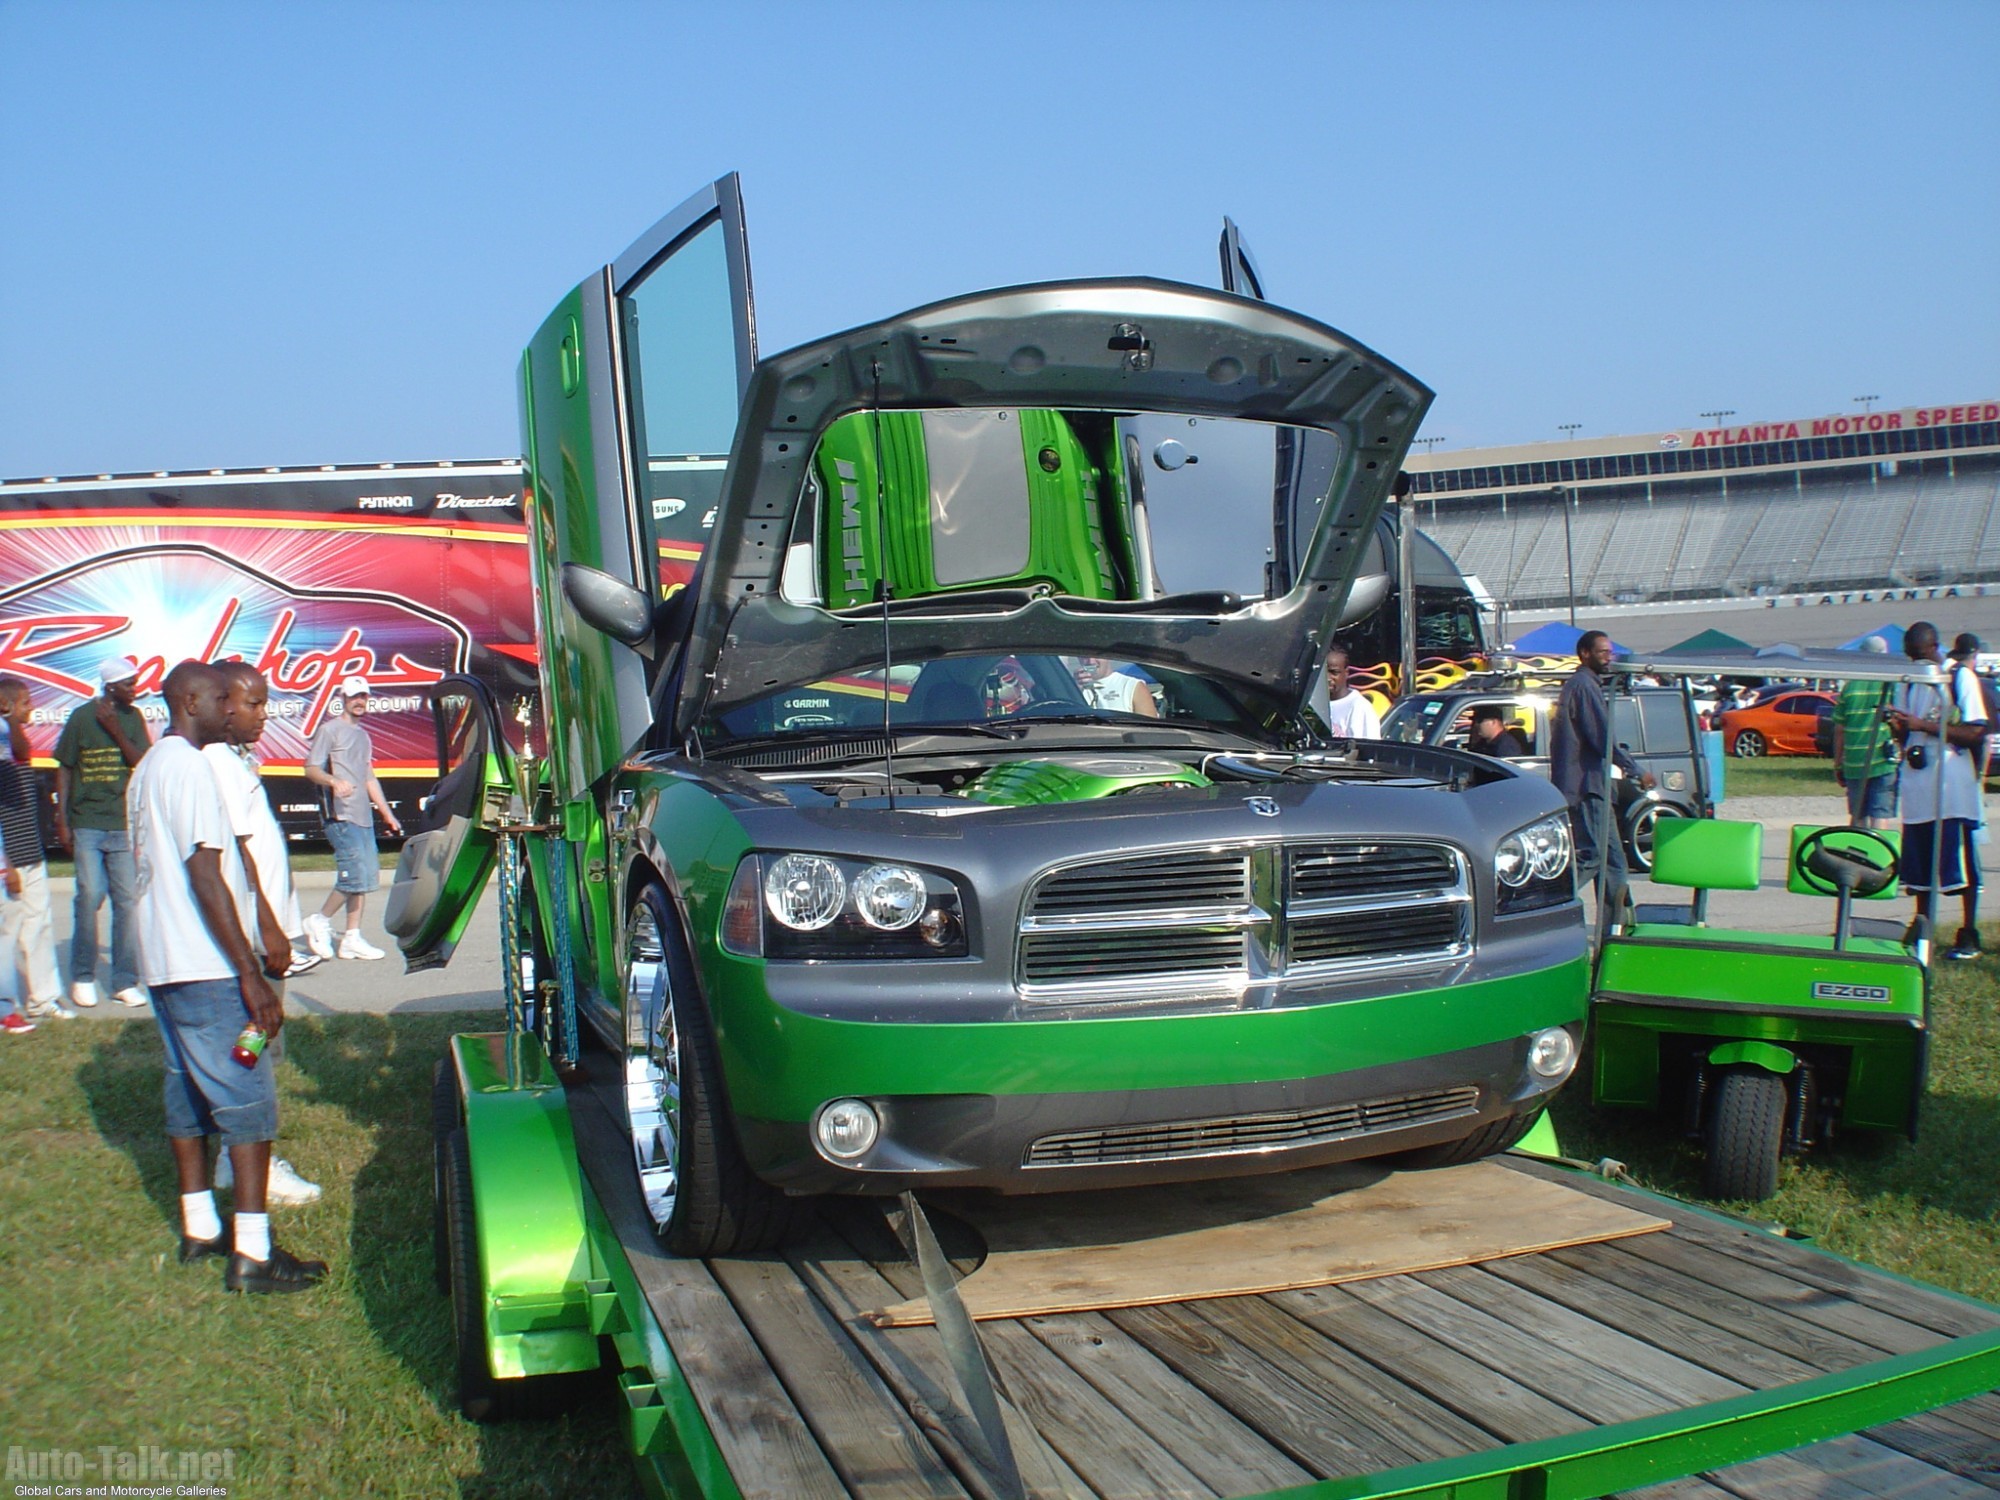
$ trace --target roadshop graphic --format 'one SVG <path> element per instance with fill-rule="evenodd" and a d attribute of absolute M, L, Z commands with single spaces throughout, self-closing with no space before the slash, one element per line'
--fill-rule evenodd
<path fill-rule="evenodd" d="M 106 656 L 129 655 L 139 661 L 139 693 L 156 694 L 170 667 L 184 659 L 248 661 L 267 676 L 271 689 L 271 719 L 260 751 L 267 763 L 296 763 L 330 708 L 335 687 L 347 676 L 366 676 L 376 707 L 416 707 L 428 685 L 468 665 L 473 641 L 459 621 L 399 595 L 363 589 L 317 589 L 288 584 L 209 545 L 170 543 L 123 549 L 59 567 L 0 595 L 0 671 L 29 681 L 37 707 L 32 732 L 37 754 L 49 754 L 67 713 L 98 690 L 97 666 Z M 370 723 L 379 759 L 430 758 L 428 716 L 399 714 Z"/>

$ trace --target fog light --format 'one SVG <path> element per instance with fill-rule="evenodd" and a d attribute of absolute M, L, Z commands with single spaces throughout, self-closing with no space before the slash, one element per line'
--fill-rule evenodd
<path fill-rule="evenodd" d="M 814 1131 L 819 1149 L 830 1158 L 846 1161 L 860 1157 L 873 1147 L 880 1134 L 879 1118 L 871 1105 L 859 1099 L 844 1099 L 831 1102 L 822 1108 L 814 1123 Z"/>
<path fill-rule="evenodd" d="M 1575 1065 L 1577 1054 L 1576 1040 L 1566 1028 L 1556 1027 L 1541 1031 L 1533 1036 L 1528 1057 L 1528 1068 L 1539 1078 L 1554 1081 L 1567 1077 Z"/>

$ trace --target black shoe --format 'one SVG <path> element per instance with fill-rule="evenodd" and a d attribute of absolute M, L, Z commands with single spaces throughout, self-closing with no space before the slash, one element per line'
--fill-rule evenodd
<path fill-rule="evenodd" d="M 326 1262 L 315 1260 L 301 1260 L 273 1243 L 269 1259 L 260 1262 L 239 1252 L 230 1255 L 224 1278 L 225 1290 L 248 1293 L 287 1293 L 307 1290 L 321 1281 L 328 1273 Z"/>
<path fill-rule="evenodd" d="M 179 1263 L 185 1265 L 212 1256 L 228 1255 L 231 1235 L 231 1224 L 225 1219 L 221 1232 L 213 1239 L 198 1239 L 183 1233 L 180 1238 L 177 1257 Z"/>

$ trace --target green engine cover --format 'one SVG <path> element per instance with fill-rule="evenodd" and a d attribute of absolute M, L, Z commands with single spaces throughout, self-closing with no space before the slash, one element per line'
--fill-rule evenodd
<path fill-rule="evenodd" d="M 1174 762 L 1150 757 L 1120 756 L 1099 756 L 1011 762 L 994 767 L 960 790 L 960 796 L 995 805 L 1029 805 L 1089 800 L 1150 787 L 1169 786 L 1200 788 L 1213 785 L 1206 777 Z"/>
<path fill-rule="evenodd" d="M 884 569 L 893 596 L 905 598 L 987 587 L 1044 586 L 1060 594 L 1091 598 L 1116 597 L 1119 577 L 1106 546 L 1099 471 L 1068 419 L 1059 412 L 1035 409 L 997 412 L 859 412 L 840 419 L 822 437 L 814 465 L 821 492 L 818 556 L 822 597 L 830 609 L 871 602 Z"/>

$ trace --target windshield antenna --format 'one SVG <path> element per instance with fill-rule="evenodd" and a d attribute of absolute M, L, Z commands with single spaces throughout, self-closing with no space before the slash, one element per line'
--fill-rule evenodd
<path fill-rule="evenodd" d="M 888 566 L 888 524 L 883 446 L 880 424 L 880 385 L 881 365 L 879 354 L 871 363 L 872 389 L 871 429 L 876 483 L 877 519 L 877 588 L 881 609 L 883 664 L 882 697 L 882 720 L 885 745 L 885 780 L 889 811 L 895 811 L 894 735 L 891 720 L 892 656 L 890 609 L 891 590 Z"/>

